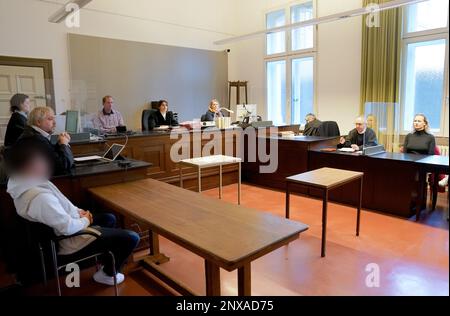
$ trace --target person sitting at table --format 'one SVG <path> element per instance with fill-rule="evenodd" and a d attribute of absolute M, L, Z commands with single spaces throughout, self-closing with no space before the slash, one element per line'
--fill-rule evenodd
<path fill-rule="evenodd" d="M 400 150 L 401 152 L 406 153 L 410 153 L 428 155 L 434 155 L 436 148 L 436 141 L 434 136 L 429 131 L 429 124 L 427 119 L 424 114 L 417 114 L 414 119 L 413 126 L 414 131 L 406 136 L 404 143 Z"/>
<path fill-rule="evenodd" d="M 114 100 L 112 96 L 105 96 L 102 100 L 103 104 L 103 108 L 98 112 L 96 117 L 93 120 L 93 124 L 94 128 L 99 130 L 102 134 L 112 134 L 117 132 L 116 128 L 119 126 L 125 126 L 123 117 L 120 112 L 113 108 L 114 104 Z"/>
<path fill-rule="evenodd" d="M 73 154 L 69 145 L 71 138 L 69 134 L 65 132 L 59 135 L 56 144 L 51 144 L 51 138 L 56 126 L 55 115 L 53 109 L 49 107 L 36 107 L 29 113 L 28 120 L 28 124 L 25 128 L 24 132 L 10 150 L 14 150 L 14 146 L 20 143 L 24 143 L 32 145 L 37 144 L 45 149 L 52 158 L 51 163 L 52 161 L 53 174 L 56 175 L 66 174 L 70 171 L 74 164 Z"/>
<path fill-rule="evenodd" d="M 378 144 L 377 138 L 375 133 L 372 129 L 367 127 L 364 117 L 358 117 L 355 121 L 355 129 L 349 132 L 349 135 L 345 138 L 341 136 L 340 143 L 337 148 L 351 148 L 356 151 L 361 151 L 365 148 L 362 147 L 370 147 L 377 146 Z"/>
<path fill-rule="evenodd" d="M 208 110 L 205 115 L 202 116 L 202 121 L 207 122 L 215 121 L 216 118 L 223 117 L 223 115 L 220 111 L 220 105 L 218 101 L 219 100 L 213 99 L 210 103 L 208 109 Z"/>
<path fill-rule="evenodd" d="M 303 134 L 305 136 L 319 136 L 319 128 L 322 124 L 322 122 L 321 121 L 317 119 L 315 115 L 311 113 L 310 113 L 306 115 L 305 120 L 307 123 L 305 126 Z"/>
<path fill-rule="evenodd" d="M 12 198 L 18 215 L 29 221 L 43 224 L 52 228 L 56 236 L 70 236 L 84 230 L 88 230 L 100 235 L 97 239 L 89 235 L 81 235 L 60 241 L 58 255 L 65 257 L 67 262 L 75 261 L 80 258 L 87 257 L 102 252 L 111 251 L 115 259 L 116 279 L 118 284 L 123 282 L 125 277 L 120 272 L 126 260 L 131 254 L 139 242 L 140 238 L 135 232 L 115 228 L 116 218 L 111 214 L 93 214 L 89 211 L 81 209 L 72 204 L 49 179 L 51 174 L 51 157 L 41 146 L 22 143 L 18 145 L 7 155 L 7 165 L 10 176 L 7 186 L 7 191 Z M 114 286 L 114 271 L 111 258 L 105 257 L 103 261 L 103 267 L 93 275 L 93 279 L 99 283 Z"/>
<path fill-rule="evenodd" d="M 10 101 L 10 110 L 12 114 L 9 120 L 6 131 L 4 142 L 4 146 L 10 146 L 14 144 L 18 139 L 24 131 L 27 124 L 27 116 L 30 110 L 30 100 L 28 95 L 22 94 L 15 94 Z"/>
<path fill-rule="evenodd" d="M 155 122 L 149 122 L 149 126 L 159 127 L 162 126 L 177 126 L 179 125 L 177 121 L 174 117 L 173 112 L 169 111 L 168 110 L 168 101 L 164 100 L 160 100 L 158 104 L 158 111 L 155 112 L 149 119 L 149 120 L 153 120 Z"/>

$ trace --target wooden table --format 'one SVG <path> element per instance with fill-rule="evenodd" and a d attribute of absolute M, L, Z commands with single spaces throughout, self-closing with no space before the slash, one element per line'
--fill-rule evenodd
<path fill-rule="evenodd" d="M 152 232 L 152 245 L 151 253 L 154 257 L 159 255 L 158 234 L 204 258 L 205 262 L 206 292 L 208 296 L 220 296 L 220 268 L 230 271 L 238 270 L 238 295 L 243 296 L 251 296 L 251 262 L 281 247 L 298 238 L 300 233 L 308 229 L 307 225 L 289 220 L 270 214 L 234 205 L 174 186 L 151 179 L 147 179 L 139 181 L 94 188 L 89 190 L 95 201 L 110 209 L 149 225 Z M 143 259 L 142 263 L 144 267 L 148 269 L 182 294 L 193 294 L 193 292 L 163 273 L 159 267 L 150 260 Z"/>
<path fill-rule="evenodd" d="M 323 194 L 322 196 L 323 200 L 322 221 L 322 239 L 321 256 L 325 258 L 326 252 L 326 243 L 327 209 L 329 191 L 351 182 L 359 180 L 360 183 L 359 188 L 359 204 L 357 208 L 357 220 L 356 235 L 359 236 L 360 226 L 360 218 L 362 199 L 362 190 L 364 173 L 330 168 L 324 168 L 312 171 L 286 178 L 286 218 L 290 218 L 290 184 L 295 184 L 304 186 L 310 188 L 316 188 L 322 190 Z"/>
<path fill-rule="evenodd" d="M 238 164 L 238 204 L 241 205 L 241 164 L 242 160 L 239 158 L 221 155 L 214 155 L 212 156 L 202 157 L 180 160 L 179 165 L 180 187 L 183 188 L 183 177 L 182 170 L 183 166 L 193 167 L 197 169 L 198 185 L 198 191 L 200 194 L 202 190 L 201 183 L 201 169 L 215 167 L 219 166 L 219 198 L 222 199 L 223 181 L 223 166 L 228 165 L 234 164 Z"/>

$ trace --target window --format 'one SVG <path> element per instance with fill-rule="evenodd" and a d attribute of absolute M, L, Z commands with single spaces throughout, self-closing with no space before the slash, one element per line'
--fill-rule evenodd
<path fill-rule="evenodd" d="M 412 5 L 407 8 L 407 33 L 417 32 L 443 28 L 447 27 L 449 4 L 449 0 L 433 0 L 419 3 Z"/>
<path fill-rule="evenodd" d="M 402 69 L 402 91 L 401 96 L 402 118 L 402 129 L 404 134 L 411 131 L 414 114 L 421 113 L 426 115 L 429 121 L 431 131 L 437 136 L 448 136 L 448 132 L 445 128 L 448 124 L 448 8 L 449 4 L 448 0 L 428 0 L 405 8 L 406 15 L 404 23 Z"/>
<path fill-rule="evenodd" d="M 279 61 L 272 61 L 267 63 L 267 98 L 268 102 L 271 106 L 269 108 L 269 118 L 273 121 L 275 125 L 284 125 L 286 121 L 286 107 L 284 106 L 286 103 L 286 60 L 281 60 Z"/>
<path fill-rule="evenodd" d="M 293 51 L 298 50 L 310 49 L 314 47 L 314 26 L 309 26 L 307 27 L 299 28 L 292 30 L 292 39 L 291 46 Z M 291 23 L 303 22 L 308 20 L 313 19 L 314 15 L 313 2 L 308 2 L 303 4 L 298 5 L 291 8 Z"/>
<path fill-rule="evenodd" d="M 292 60 L 292 81 L 291 120 L 291 124 L 302 124 L 307 114 L 314 112 L 314 57 L 305 57 Z"/>
<path fill-rule="evenodd" d="M 316 51 L 315 47 L 316 29 L 315 25 L 294 29 L 289 32 L 285 31 L 268 34 L 266 41 L 266 81 L 267 93 L 266 97 L 268 117 L 275 125 L 298 124 L 304 123 L 304 119 L 307 113 L 314 112 L 315 100 L 315 69 Z M 287 20 L 293 23 L 306 21 L 315 18 L 315 1 L 302 1 L 280 10 L 272 11 L 266 14 L 266 25 L 267 29 L 285 25 Z"/>
<path fill-rule="evenodd" d="M 278 32 L 267 35 L 267 55 L 277 54 L 286 52 L 286 32 Z M 267 29 L 283 26 L 285 25 L 285 10 L 280 10 L 267 14 L 267 18 L 266 25 Z"/>

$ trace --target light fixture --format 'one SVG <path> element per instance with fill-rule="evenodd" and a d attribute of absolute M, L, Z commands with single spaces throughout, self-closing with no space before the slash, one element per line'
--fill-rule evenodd
<path fill-rule="evenodd" d="M 59 23 L 65 20 L 67 16 L 74 13 L 82 8 L 92 1 L 93 0 L 72 0 L 67 3 L 50 17 L 48 21 L 52 23 Z"/>
<path fill-rule="evenodd" d="M 298 28 L 322 24 L 354 17 L 361 16 L 367 14 L 372 14 L 383 11 L 423 2 L 429 0 L 396 0 L 377 5 L 373 5 L 357 9 L 339 13 L 327 16 L 296 23 L 269 29 L 234 37 L 214 42 L 215 45 L 222 45 L 253 38 L 259 35 L 277 33 L 283 31 L 287 31 Z"/>

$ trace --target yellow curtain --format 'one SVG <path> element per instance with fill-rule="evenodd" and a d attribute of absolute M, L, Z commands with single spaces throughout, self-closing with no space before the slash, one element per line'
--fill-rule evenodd
<path fill-rule="evenodd" d="M 391 9 L 379 13 L 379 26 L 372 26 L 368 25 L 368 16 L 364 16 L 363 20 L 362 43 L 361 97 L 360 104 L 360 113 L 365 115 L 365 105 L 367 102 L 376 103 L 385 103 L 386 107 L 384 115 L 384 128 L 375 128 L 378 137 L 379 143 L 384 145 L 387 151 L 397 151 L 399 136 L 398 126 L 393 122 L 399 119 L 395 117 L 399 110 L 392 105 L 399 102 L 400 84 L 401 51 L 402 47 L 402 32 L 403 18 L 402 9 Z M 381 4 L 392 0 L 363 0 L 364 7 L 371 4 Z"/>
<path fill-rule="evenodd" d="M 399 101 L 399 87 L 401 56 L 402 9 L 391 9 L 379 13 L 379 27 L 371 27 L 367 25 L 366 16 L 363 19 L 362 46 L 362 65 L 360 113 L 364 114 L 364 106 L 366 102 L 380 102 L 393 103 Z M 379 4 L 391 1 L 389 0 L 363 0 L 364 7 L 370 4 Z"/>

